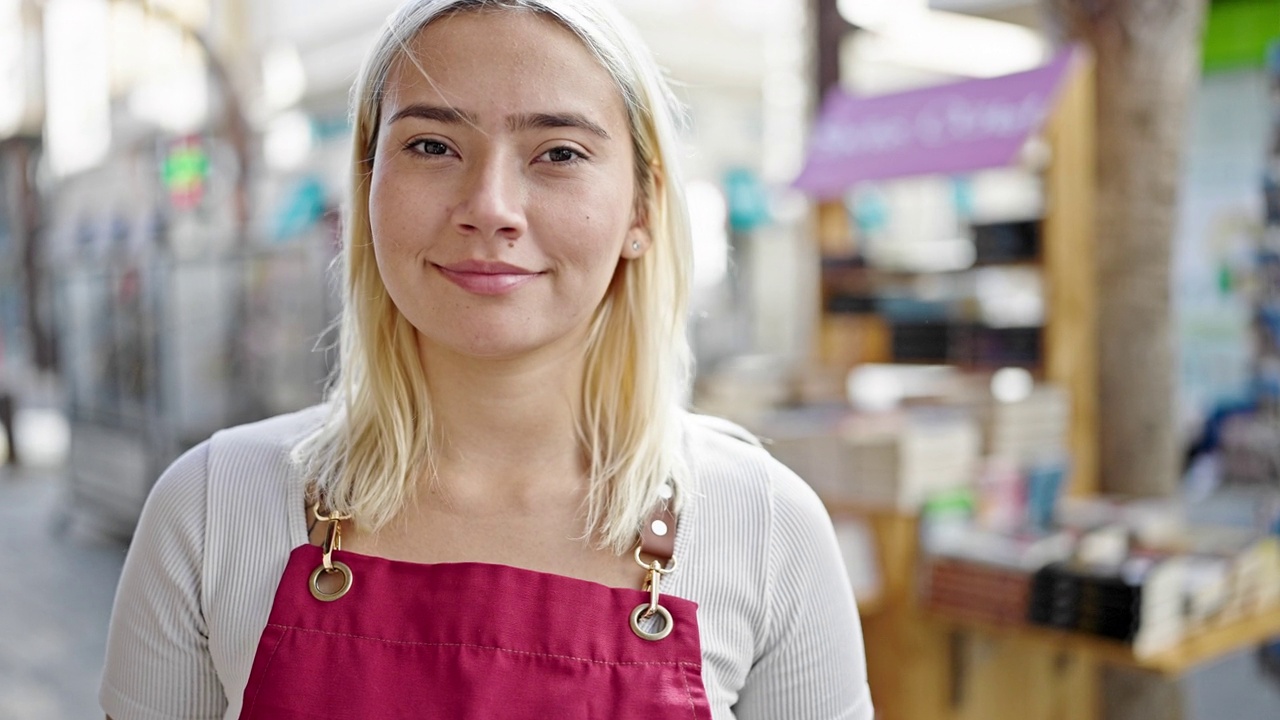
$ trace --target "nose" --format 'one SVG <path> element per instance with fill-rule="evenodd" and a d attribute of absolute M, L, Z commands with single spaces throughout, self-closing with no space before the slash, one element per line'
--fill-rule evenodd
<path fill-rule="evenodd" d="M 466 171 L 460 198 L 454 207 L 452 219 L 456 228 L 463 234 L 484 239 L 516 240 L 525 233 L 527 222 L 524 211 L 523 190 L 517 166 L 499 152 L 489 152 L 485 157 L 476 159 Z"/>

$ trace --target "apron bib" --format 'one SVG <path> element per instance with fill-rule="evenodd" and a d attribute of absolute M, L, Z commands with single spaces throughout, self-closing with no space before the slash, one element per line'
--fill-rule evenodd
<path fill-rule="evenodd" d="M 633 630 L 632 616 L 646 609 L 656 592 L 613 588 L 597 583 L 501 565 L 481 563 L 418 564 L 367 556 L 304 544 L 292 551 L 256 653 L 243 700 L 242 720 L 342 719 L 507 720 L 583 719 L 642 720 L 711 720 L 702 677 L 702 661 L 695 603 L 663 594 L 659 614 L 669 613 L 668 634 L 658 640 L 640 637 L 648 622 Z M 346 590 L 334 600 L 313 586 L 326 566 L 343 575 Z"/>

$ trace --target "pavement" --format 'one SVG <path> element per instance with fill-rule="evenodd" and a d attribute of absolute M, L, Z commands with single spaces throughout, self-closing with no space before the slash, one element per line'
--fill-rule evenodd
<path fill-rule="evenodd" d="M 7 579 L 0 588 L 0 720 L 67 720 L 104 717 L 96 698 L 102 668 L 106 634 L 114 595 L 127 548 L 123 543 L 80 532 L 65 514 L 65 482 L 61 474 L 53 471 L 22 471 L 0 466 L 0 577 Z"/>

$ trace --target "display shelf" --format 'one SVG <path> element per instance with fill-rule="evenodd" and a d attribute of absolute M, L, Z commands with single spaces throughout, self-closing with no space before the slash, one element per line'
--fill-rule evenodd
<path fill-rule="evenodd" d="M 863 507 L 839 501 L 840 488 L 815 487 L 833 517 L 862 517 L 873 530 L 882 581 L 877 611 L 864 611 L 863 627 L 869 680 L 881 720 L 1098 720 L 1101 688 L 1096 652 L 1060 652 L 1057 645 L 1015 632 L 996 642 L 962 643 L 948 625 L 923 614 L 916 600 L 919 525 L 916 517 L 889 508 Z M 1043 130 L 1049 161 L 1042 169 L 1044 212 L 1037 224 L 1037 252 L 1015 264 L 1040 270 L 1046 314 L 1041 330 L 1036 376 L 1064 389 L 1070 399 L 1071 412 L 1067 443 L 1072 469 L 1069 495 L 1090 495 L 1098 492 L 1096 330 L 1094 192 L 1094 86 L 1091 60 L 1081 55 L 1058 91 Z M 846 261 L 856 244 L 845 202 L 833 200 L 818 204 L 814 232 L 818 263 L 816 355 L 820 362 L 843 371 L 863 363 L 893 362 L 893 328 L 873 297 L 876 285 L 899 277 Z M 1217 656 L 1209 649 L 1186 650 L 1189 661 Z M 833 313 L 830 300 L 841 293 L 849 297 Z M 941 280 L 952 273 L 932 273 Z"/>
<path fill-rule="evenodd" d="M 898 517 L 905 520 L 910 517 L 891 507 L 865 504 L 842 500 L 834 499 L 825 494 L 823 488 L 814 488 L 819 494 L 829 514 L 834 518 L 850 518 L 859 519 L 875 517 Z"/>
<path fill-rule="evenodd" d="M 1252 615 L 1196 631 L 1174 647 L 1146 656 L 1138 656 L 1128 644 L 1088 634 L 1022 623 L 1001 624 L 964 617 L 958 614 L 934 609 L 922 610 L 912 602 L 911 573 L 905 567 L 913 565 L 914 542 L 904 548 L 900 542 L 881 547 L 881 562 L 892 564 L 888 574 L 896 581 L 879 596 L 857 603 L 865 618 L 884 611 L 890 603 L 890 596 L 900 598 L 893 602 L 912 608 L 912 613 L 945 631 L 972 631 L 990 637 L 1033 641 L 1051 651 L 1083 654 L 1100 663 L 1133 668 L 1174 676 L 1185 673 L 1200 665 L 1280 636 L 1280 604 Z M 917 519 L 890 509 L 823 498 L 829 513 L 835 518 L 859 518 L 871 521 L 884 541 L 886 532 L 897 532 L 901 538 L 912 537 L 917 531 Z"/>
<path fill-rule="evenodd" d="M 822 256 L 820 260 L 820 266 L 823 273 L 835 276 L 845 276 L 864 277 L 870 279 L 912 279 L 924 276 L 955 275 L 970 274 L 984 270 L 997 269 L 1008 269 L 1043 270 L 1043 261 L 1038 258 L 978 261 L 967 267 L 942 270 L 917 270 L 869 265 L 855 259 L 833 256 Z"/>
<path fill-rule="evenodd" d="M 1231 653 L 1258 645 L 1280 635 L 1280 605 L 1233 622 L 1193 633 L 1176 646 L 1147 656 L 1136 655 L 1130 646 L 1124 643 L 1079 632 L 1073 632 L 1026 624 L 1000 624 L 966 618 L 952 613 L 935 610 L 926 611 L 926 618 L 951 630 L 974 631 L 990 636 L 1028 638 L 1045 643 L 1058 651 L 1086 653 L 1100 662 L 1176 676 Z"/>
<path fill-rule="evenodd" d="M 858 244 L 850 213 L 843 200 L 828 200 L 817 205 L 815 236 L 819 260 L 817 299 L 818 326 L 816 353 L 819 362 L 845 370 L 864 363 L 949 364 L 968 371 L 989 371 L 1009 366 L 1028 368 L 1041 380 L 1064 388 L 1070 397 L 1071 415 L 1067 444 L 1072 461 L 1070 495 L 1089 495 L 1098 491 L 1097 372 L 1097 312 L 1093 289 L 1097 284 L 1095 261 L 1094 96 L 1092 60 L 1080 54 L 1058 90 L 1041 136 L 1049 151 L 1048 160 L 1039 170 L 1043 191 L 1043 209 L 1037 218 L 975 226 L 975 245 L 990 248 L 986 257 L 979 251 L 974 268 L 952 271 L 903 273 L 854 261 Z M 884 310 L 877 298 L 877 283 L 928 277 L 943 278 L 995 268 L 1038 270 L 1042 281 L 1045 319 L 1026 328 L 1036 331 L 1034 342 L 957 326 L 958 342 L 929 336 L 929 330 L 945 333 L 941 318 L 925 325 L 917 339 L 902 340 L 912 329 L 892 326 L 893 312 Z M 916 343 L 917 351 L 903 351 L 906 342 Z M 887 178 L 912 177 L 907 171 Z"/>

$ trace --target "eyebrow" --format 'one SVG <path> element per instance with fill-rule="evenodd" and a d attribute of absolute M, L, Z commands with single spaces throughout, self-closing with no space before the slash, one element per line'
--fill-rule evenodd
<path fill-rule="evenodd" d="M 578 128 L 589 132 L 607 140 L 612 138 L 608 132 L 598 124 L 578 113 L 565 112 L 561 113 L 531 113 L 508 116 L 507 121 L 508 128 L 515 131 L 544 128 Z M 478 125 L 478 119 L 474 114 L 452 107 L 421 104 L 411 104 L 394 112 L 387 121 L 389 125 L 405 118 L 413 118 L 450 124 L 461 124 Z"/>
<path fill-rule="evenodd" d="M 610 135 L 599 125 L 580 114 L 569 112 L 565 113 L 533 113 L 508 117 L 508 127 L 514 131 L 543 128 L 579 128 L 592 133 L 606 140 L 610 139 Z"/>
<path fill-rule="evenodd" d="M 411 104 L 395 112 L 388 120 L 388 124 L 392 124 L 404 118 L 414 118 L 432 121 L 436 121 L 447 124 L 478 124 L 477 120 L 473 114 L 452 107 L 436 106 L 421 104 Z"/>

